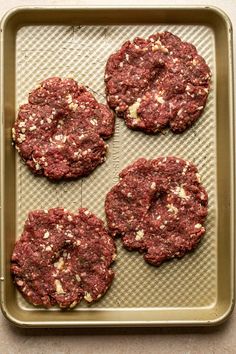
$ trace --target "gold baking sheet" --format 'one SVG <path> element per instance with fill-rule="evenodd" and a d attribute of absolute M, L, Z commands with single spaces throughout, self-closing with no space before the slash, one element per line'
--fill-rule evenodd
<path fill-rule="evenodd" d="M 77 24 L 62 23 L 28 24 L 20 26 L 15 32 L 15 70 L 13 74 L 15 85 L 12 95 L 16 98 L 11 117 L 5 115 L 5 119 L 15 119 L 19 105 L 26 102 L 28 93 L 44 79 L 53 76 L 70 77 L 87 86 L 100 102 L 105 102 L 104 87 L 104 69 L 108 56 L 115 51 L 127 40 L 137 36 L 146 37 L 156 32 L 167 30 L 196 46 L 200 54 L 204 57 L 212 72 L 211 90 L 204 113 L 194 126 L 183 134 L 176 135 L 167 130 L 162 134 L 151 136 L 129 130 L 122 119 L 116 118 L 115 136 L 108 140 L 109 150 L 106 162 L 95 170 L 90 176 L 76 181 L 53 183 L 42 177 L 35 177 L 22 162 L 18 155 L 10 145 L 10 123 L 8 128 L 6 153 L 11 157 L 11 168 L 14 172 L 14 181 L 5 181 L 5 187 L 8 182 L 16 186 L 11 197 L 15 212 L 13 220 L 14 225 L 8 252 L 4 254 L 7 268 L 15 238 L 21 234 L 24 222 L 30 210 L 60 206 L 73 211 L 80 207 L 86 207 L 105 221 L 104 202 L 106 194 L 118 180 L 118 173 L 126 166 L 140 157 L 153 158 L 160 156 L 174 155 L 193 162 L 198 168 L 209 197 L 209 213 L 206 224 L 206 234 L 196 251 L 179 260 L 168 262 L 157 268 L 146 264 L 139 252 L 129 252 L 123 249 L 120 240 L 117 240 L 118 256 L 114 266 L 116 275 L 112 285 L 106 294 L 99 302 L 89 305 L 83 302 L 72 311 L 61 314 L 58 308 L 47 310 L 34 307 L 28 304 L 14 288 L 9 280 L 12 301 L 18 312 L 24 314 L 31 325 L 34 318 L 37 326 L 56 321 L 53 325 L 63 325 L 54 316 L 62 316 L 64 325 L 83 324 L 82 318 L 87 316 L 86 325 L 97 324 L 102 321 L 103 326 L 108 320 L 115 321 L 117 316 L 124 316 L 123 324 L 130 319 L 129 313 L 135 313 L 137 323 L 144 318 L 143 313 L 153 311 L 152 315 L 147 318 L 168 324 L 160 314 L 164 311 L 174 320 L 176 310 L 190 313 L 190 321 L 207 321 L 206 313 L 214 308 L 219 300 L 219 237 L 223 237 L 219 230 L 222 205 L 219 202 L 219 181 L 221 177 L 219 173 L 219 154 L 218 150 L 219 130 L 219 113 L 216 108 L 219 97 L 219 80 L 217 69 L 216 47 L 217 43 L 215 29 L 209 24 L 173 23 L 167 15 L 165 23 L 153 23 L 146 18 L 146 24 L 117 24 L 114 17 L 114 23 L 105 20 L 91 25 L 78 20 Z M 224 178 L 230 180 L 226 170 Z M 226 135 L 230 140 L 230 132 L 226 131 Z M 181 324 L 181 316 L 175 319 Z M 35 320 L 40 315 L 41 320 Z M 225 250 L 225 257 L 229 255 Z"/>

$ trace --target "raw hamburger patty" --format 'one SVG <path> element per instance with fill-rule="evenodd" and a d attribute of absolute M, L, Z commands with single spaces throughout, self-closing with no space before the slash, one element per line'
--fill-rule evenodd
<path fill-rule="evenodd" d="M 41 85 L 29 94 L 29 103 L 20 106 L 17 119 L 14 125 L 13 132 L 13 138 L 17 149 L 22 157 L 33 172 L 37 174 L 44 175 L 51 179 L 58 180 L 64 178 L 74 178 L 87 175 L 105 160 L 106 150 L 107 146 L 103 140 L 110 137 L 114 130 L 114 114 L 104 105 L 97 102 L 91 93 L 72 79 L 61 79 L 57 77 L 53 77 L 42 82 Z"/>
<path fill-rule="evenodd" d="M 169 126 L 172 131 L 176 133 L 182 132 L 196 121 L 202 113 L 205 106 L 209 90 L 210 78 L 210 70 L 204 59 L 198 54 L 196 49 L 192 44 L 180 41 L 181 39 L 169 32 L 164 32 L 152 35 L 146 40 L 138 37 L 132 42 L 128 41 L 124 43 L 120 50 L 110 56 L 106 65 L 105 76 L 107 99 L 109 106 L 116 111 L 119 116 L 124 117 L 126 123 L 129 128 L 134 129 L 141 130 L 147 133 L 156 133 Z"/>
<path fill-rule="evenodd" d="M 85 209 L 79 209 L 78 214 L 73 214 L 61 208 L 57 208 L 46 211 L 42 210 L 38 210 L 30 212 L 26 221 L 21 238 L 17 241 L 13 252 L 11 270 L 16 285 L 27 301 L 35 305 L 40 305 L 46 307 L 50 307 L 57 304 L 62 308 L 71 308 L 75 306 L 84 298 L 88 303 L 99 299 L 107 290 L 113 280 L 114 274 L 110 266 L 115 258 L 115 244 L 104 227 L 103 222 L 94 215 Z"/>
<path fill-rule="evenodd" d="M 138 250 L 144 253 L 144 259 L 149 263 L 155 265 L 159 265 L 166 260 L 175 257 L 181 257 L 187 252 L 193 250 L 201 239 L 205 232 L 204 223 L 207 213 L 208 196 L 204 188 L 200 183 L 200 178 L 196 168 L 193 164 L 174 157 L 162 157 L 152 160 L 140 159 L 125 169 L 120 174 L 120 180 L 118 184 L 113 187 L 106 197 L 105 208 L 109 230 L 113 236 L 121 235 L 124 247 L 130 250 Z"/>

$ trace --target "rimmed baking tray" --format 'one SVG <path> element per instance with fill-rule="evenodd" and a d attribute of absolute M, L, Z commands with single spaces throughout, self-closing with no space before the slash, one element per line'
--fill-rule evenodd
<path fill-rule="evenodd" d="M 206 325 L 221 323 L 232 312 L 234 301 L 234 138 L 232 72 L 232 27 L 226 15 L 216 8 L 202 7 L 82 7 L 31 7 L 15 9 L 7 13 L 1 23 L 1 221 L 1 304 L 4 315 L 12 322 L 21 326 L 44 327 L 109 326 L 141 326 Z M 49 310 L 33 307 L 26 303 L 16 290 L 12 282 L 9 269 L 11 253 L 16 239 L 20 234 L 28 211 L 33 209 L 63 206 L 73 211 L 83 205 L 104 219 L 104 199 L 107 192 L 117 181 L 118 172 L 125 166 L 139 157 L 153 158 L 161 155 L 175 155 L 194 162 L 198 167 L 209 196 L 209 212 L 206 235 L 197 250 L 181 259 L 167 263 L 158 268 L 147 265 L 137 252 L 130 253 L 124 250 L 118 240 L 118 258 L 115 265 L 116 277 L 111 288 L 100 301 L 90 306 L 82 303 L 72 311 L 62 311 L 56 308 Z M 109 153 L 106 163 L 96 169 L 92 175 L 81 180 L 56 184 L 32 175 L 20 160 L 11 144 L 11 129 L 19 104 L 26 101 L 28 92 L 42 80 L 53 75 L 71 76 L 89 87 L 100 101 L 105 101 L 103 75 L 107 57 L 126 40 L 163 30 L 168 30 L 194 44 L 206 60 L 212 71 L 212 88 L 204 114 L 192 128 L 183 134 L 175 135 L 170 132 L 156 136 L 148 136 L 142 133 L 129 131 L 121 119 L 117 119 L 115 134 L 109 142 Z"/>

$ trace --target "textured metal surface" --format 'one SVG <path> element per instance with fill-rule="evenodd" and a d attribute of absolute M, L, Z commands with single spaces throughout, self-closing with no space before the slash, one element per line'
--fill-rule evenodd
<path fill-rule="evenodd" d="M 204 114 L 192 128 L 183 134 L 175 135 L 168 131 L 165 135 L 151 136 L 128 130 L 122 119 L 117 119 L 116 124 L 115 136 L 109 140 L 109 153 L 106 163 L 96 169 L 92 175 L 81 180 L 56 184 L 48 181 L 44 178 L 36 177 L 26 168 L 17 156 L 16 160 L 17 168 L 17 235 L 21 233 L 24 221 L 29 210 L 62 206 L 72 211 L 81 206 L 86 207 L 104 219 L 104 201 L 106 193 L 118 180 L 118 171 L 139 157 L 153 158 L 163 155 L 175 155 L 194 162 L 198 167 L 203 183 L 209 193 L 209 214 L 206 225 L 207 231 L 201 244 L 195 252 L 186 256 L 181 260 L 175 260 L 156 268 L 146 264 L 137 252 L 130 253 L 122 248 L 118 240 L 118 257 L 115 265 L 116 277 L 111 288 L 99 302 L 89 307 L 90 309 L 136 307 L 190 307 L 194 308 L 211 305 L 216 301 L 217 285 L 217 256 L 216 249 L 217 205 L 215 188 L 216 184 L 215 95 L 214 83 L 215 73 L 214 33 L 210 28 L 203 26 L 164 25 L 146 26 L 25 26 L 18 31 L 16 41 L 16 101 L 17 107 L 26 101 L 28 92 L 45 78 L 56 75 L 63 77 L 71 76 L 89 88 L 101 102 L 105 102 L 103 77 L 106 60 L 125 40 L 140 36 L 146 37 L 158 31 L 167 30 L 194 44 L 206 60 L 213 74 L 212 87 Z M 20 308 L 34 311 L 34 308 L 27 304 L 18 293 L 17 300 Z M 87 308 L 86 304 L 81 304 L 74 311 Z"/>

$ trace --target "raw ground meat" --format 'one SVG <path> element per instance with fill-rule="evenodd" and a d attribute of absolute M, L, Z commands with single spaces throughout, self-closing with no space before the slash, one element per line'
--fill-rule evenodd
<path fill-rule="evenodd" d="M 98 299 L 107 291 L 114 277 L 114 273 L 110 266 L 115 258 L 116 250 L 114 242 L 107 232 L 102 221 L 85 209 L 79 209 L 77 214 L 73 214 L 61 208 L 46 210 L 38 210 L 30 212 L 26 221 L 23 232 L 20 239 L 16 242 L 12 256 L 11 270 L 15 283 L 22 294 L 29 303 L 49 308 L 54 305 L 58 305 L 62 308 L 73 308 L 83 299 L 90 303 Z"/>
<path fill-rule="evenodd" d="M 204 59 L 198 54 L 196 49 L 192 44 L 180 41 L 181 39 L 169 32 L 164 32 L 152 35 L 146 40 L 138 37 L 132 42 L 128 41 L 124 43 L 120 50 L 110 56 L 107 62 L 105 73 L 105 77 L 107 100 L 110 107 L 115 110 L 118 115 L 124 118 L 126 123 L 129 128 L 139 130 L 148 133 L 158 133 L 168 126 L 173 132 L 178 133 L 182 132 L 189 127 L 200 117 L 206 104 L 209 90 L 211 73 L 209 68 Z"/>
<path fill-rule="evenodd" d="M 86 176 L 105 160 L 107 146 L 103 140 L 108 138 L 114 133 L 114 114 L 104 105 L 97 102 L 91 93 L 72 79 L 61 79 L 57 77 L 53 77 L 43 81 L 39 87 L 32 91 L 29 95 L 29 103 L 20 106 L 17 118 L 13 128 L 13 138 L 16 148 L 28 166 L 35 174 L 44 175 L 49 178 L 55 180 Z"/>
<path fill-rule="evenodd" d="M 205 229 L 203 225 L 207 215 L 208 198 L 207 193 L 200 182 L 200 177 L 195 166 L 191 163 L 175 157 L 161 157 L 153 160 L 139 159 L 133 164 L 123 170 L 120 174 L 120 180 L 118 184 L 113 187 L 106 197 L 105 206 L 108 227 L 112 236 L 121 236 L 124 247 L 130 250 L 137 250 L 144 253 L 144 258 L 147 262 L 157 266 L 163 262 L 174 257 L 181 257 L 195 248 L 205 233 Z"/>

